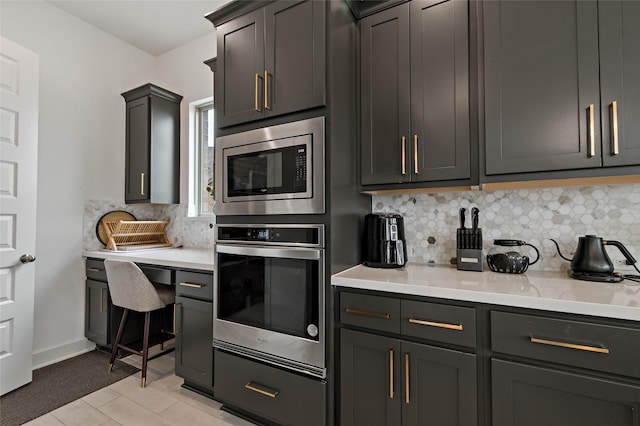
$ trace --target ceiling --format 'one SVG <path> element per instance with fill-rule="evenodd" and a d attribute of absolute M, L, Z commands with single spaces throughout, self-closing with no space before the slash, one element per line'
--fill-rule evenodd
<path fill-rule="evenodd" d="M 155 56 L 162 54 L 192 40 L 213 32 L 213 25 L 203 17 L 207 14 L 232 1 L 230 0 L 47 0 L 53 5 L 86 22 L 130 44 Z"/>

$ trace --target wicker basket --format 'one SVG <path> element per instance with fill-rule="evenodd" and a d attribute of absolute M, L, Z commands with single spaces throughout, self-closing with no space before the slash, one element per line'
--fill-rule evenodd
<path fill-rule="evenodd" d="M 115 251 L 122 250 L 143 249 L 150 248 L 171 247 L 166 235 L 166 231 L 169 221 L 127 221 L 123 220 L 115 221 L 106 221 L 102 220 L 102 225 L 108 240 L 106 249 Z"/>

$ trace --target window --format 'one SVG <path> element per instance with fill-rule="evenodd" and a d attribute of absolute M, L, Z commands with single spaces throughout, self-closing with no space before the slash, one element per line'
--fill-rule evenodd
<path fill-rule="evenodd" d="M 214 181 L 214 114 L 213 103 L 208 103 L 196 107 L 197 120 L 196 133 L 196 156 L 195 197 L 197 216 L 208 216 L 214 213 L 215 194 Z"/>

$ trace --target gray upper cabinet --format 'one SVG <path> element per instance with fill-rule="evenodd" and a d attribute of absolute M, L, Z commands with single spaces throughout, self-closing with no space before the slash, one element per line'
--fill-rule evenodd
<path fill-rule="evenodd" d="M 360 21 L 361 47 L 361 107 L 362 185 L 464 179 L 470 178 L 469 119 L 468 5 L 466 1 L 446 1 L 420 0 L 403 4 L 367 17 Z"/>
<path fill-rule="evenodd" d="M 136 203 L 178 204 L 180 200 L 179 192 L 180 140 L 180 108 L 181 96 L 151 84 L 147 84 L 121 94 L 126 102 L 126 139 L 125 174 L 125 203 Z"/>
<path fill-rule="evenodd" d="M 563 170 L 640 163 L 640 125 L 637 120 L 632 123 L 629 117 L 640 114 L 640 84 L 636 77 L 640 72 L 640 60 L 637 54 L 640 48 L 640 32 L 637 23 L 640 18 L 640 6 L 636 2 L 604 1 L 575 1 L 490 1 L 482 3 L 484 33 L 485 133 L 486 175 Z M 613 101 L 617 106 L 618 154 L 613 154 L 613 137 L 609 129 L 614 127 Z"/>
<path fill-rule="evenodd" d="M 324 2 L 312 1 L 294 2 L 276 2 L 227 22 L 217 27 L 217 49 L 218 53 L 216 79 L 217 97 L 216 108 L 218 128 L 325 105 L 326 50 L 325 43 L 326 10 Z"/>
<path fill-rule="evenodd" d="M 602 140 L 603 148 L 603 166 L 615 166 L 640 164 L 640 94 L 640 34 L 640 1 L 602 1 L 598 3 L 599 19 L 600 65 Z"/>

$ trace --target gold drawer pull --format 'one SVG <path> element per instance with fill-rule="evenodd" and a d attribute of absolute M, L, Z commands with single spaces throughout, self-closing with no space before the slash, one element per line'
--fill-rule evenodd
<path fill-rule="evenodd" d="M 205 284 L 200 284 L 185 282 L 180 282 L 179 285 L 182 286 L 190 287 L 195 288 L 202 288 L 206 286 Z"/>
<path fill-rule="evenodd" d="M 140 176 L 141 182 L 141 186 L 140 195 L 145 195 L 145 173 L 141 173 Z"/>
<path fill-rule="evenodd" d="M 422 320 L 411 318 L 409 318 L 408 321 L 413 324 L 416 324 L 436 327 L 449 329 L 462 331 L 463 329 L 463 325 L 461 324 L 452 324 L 436 322 Z"/>
<path fill-rule="evenodd" d="M 392 315 L 385 313 L 386 314 L 380 313 L 367 311 L 356 309 L 350 308 L 346 308 L 344 312 L 360 315 L 368 316 L 385 319 L 390 319 Z"/>
<path fill-rule="evenodd" d="M 254 110 L 258 112 L 262 112 L 259 106 L 259 80 L 260 76 L 257 72 L 255 75 L 255 90 L 254 99 L 255 101 Z"/>
<path fill-rule="evenodd" d="M 244 385 L 244 387 L 249 390 L 253 391 L 272 398 L 276 398 L 280 392 L 276 391 L 272 392 L 258 388 L 251 382 L 250 382 Z"/>
<path fill-rule="evenodd" d="M 605 354 L 609 354 L 611 352 L 605 347 L 597 347 L 585 345 L 575 344 L 552 340 L 537 338 L 531 335 L 530 339 L 531 343 L 536 343 L 540 344 L 567 348 L 599 353 Z"/>
<path fill-rule="evenodd" d="M 394 350 L 390 348 L 389 353 L 389 398 L 392 399 L 394 398 Z"/>
<path fill-rule="evenodd" d="M 90 272 L 101 272 L 105 271 L 103 269 L 93 268 L 87 268 L 86 270 Z"/>
<path fill-rule="evenodd" d="M 401 136 L 401 157 L 402 171 L 402 175 L 406 175 L 406 140 L 405 136 Z"/>
<path fill-rule="evenodd" d="M 588 157 L 590 158 L 595 156 L 595 115 L 594 104 L 590 104 L 588 109 L 589 117 L 589 148 Z"/>
<path fill-rule="evenodd" d="M 269 103 L 268 98 L 269 100 L 268 90 L 268 86 L 269 74 L 267 70 L 265 70 L 264 73 L 264 107 L 266 110 L 270 110 Z"/>
<path fill-rule="evenodd" d="M 612 155 L 619 155 L 619 140 L 618 133 L 619 135 L 618 126 L 618 114 L 617 101 L 612 101 L 611 105 L 612 113 L 612 136 L 613 142 L 612 151 Z"/>
<path fill-rule="evenodd" d="M 410 386 L 409 381 L 410 383 L 409 366 L 409 353 L 405 353 L 405 402 L 406 404 L 410 404 Z"/>
<path fill-rule="evenodd" d="M 415 174 L 419 174 L 418 167 L 418 134 L 414 135 L 414 172 Z"/>

